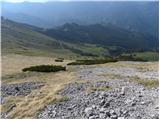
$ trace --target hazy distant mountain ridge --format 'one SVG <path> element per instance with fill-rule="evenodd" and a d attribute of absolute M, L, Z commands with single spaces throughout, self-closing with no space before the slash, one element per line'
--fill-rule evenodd
<path fill-rule="evenodd" d="M 154 48 L 158 48 L 158 38 L 148 34 L 136 32 L 132 32 L 118 27 L 111 24 L 103 25 L 99 24 L 87 25 L 80 25 L 73 23 L 71 24 L 66 24 L 60 27 L 58 27 L 54 29 L 48 29 L 41 32 L 49 36 L 50 36 L 59 40 L 72 43 L 85 43 L 94 44 L 102 46 L 115 46 L 125 48 L 123 49 L 137 50 L 137 51 L 142 49 L 145 50 L 150 50 Z"/>
<path fill-rule="evenodd" d="M 158 2 L 148 2 L 144 1 L 138 2 L 140 1 L 135 1 L 133 2 L 58 2 L 36 3 L 31 3 L 27 2 L 21 3 L 3 3 L 2 6 L 2 15 L 7 17 L 10 19 L 15 20 L 19 22 L 22 22 L 41 27 L 49 27 L 51 28 L 55 26 L 60 26 L 66 23 L 72 23 L 72 22 L 83 25 L 94 24 L 106 24 L 111 23 L 115 25 L 132 31 L 145 32 L 149 33 L 155 36 L 158 36 L 158 24 L 159 20 L 158 18 L 159 14 L 158 11 L 159 7 Z M 25 20 L 18 16 L 24 16 Z M 10 14 L 14 14 L 14 16 L 12 15 Z M 31 18 L 32 15 L 33 18 Z"/>

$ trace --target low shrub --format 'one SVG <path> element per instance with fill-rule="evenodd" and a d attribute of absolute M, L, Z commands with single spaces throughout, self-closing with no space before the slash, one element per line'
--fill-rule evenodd
<path fill-rule="evenodd" d="M 55 62 L 63 62 L 65 60 L 62 58 L 59 58 L 55 59 Z"/>
<path fill-rule="evenodd" d="M 125 61 L 139 61 L 146 62 L 148 61 L 142 58 L 138 57 L 137 57 L 133 55 L 120 55 L 118 58 L 118 60 Z"/>
<path fill-rule="evenodd" d="M 29 71 L 42 72 L 51 72 L 64 71 L 66 70 L 66 67 L 60 66 L 58 66 L 54 65 L 56 66 L 50 65 L 41 65 L 37 66 L 33 66 L 26 68 L 22 69 L 23 72 Z"/>
<path fill-rule="evenodd" d="M 98 64 L 102 64 L 110 62 L 117 62 L 117 59 L 109 58 L 107 59 L 102 59 L 88 60 L 78 60 L 74 62 L 69 63 L 66 65 L 89 65 Z"/>

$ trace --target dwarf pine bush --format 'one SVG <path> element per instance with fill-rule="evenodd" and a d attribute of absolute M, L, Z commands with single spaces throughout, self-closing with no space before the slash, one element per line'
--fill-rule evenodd
<path fill-rule="evenodd" d="M 110 62 L 117 62 L 117 60 L 112 58 L 107 58 L 109 59 L 102 59 L 88 60 L 78 60 L 74 62 L 69 63 L 66 65 L 87 65 L 100 64 L 104 64 Z"/>
<path fill-rule="evenodd" d="M 40 65 L 36 66 L 32 66 L 27 68 L 22 69 L 23 72 L 29 71 L 42 72 L 51 72 L 64 71 L 66 70 L 66 67 L 53 65 Z"/>

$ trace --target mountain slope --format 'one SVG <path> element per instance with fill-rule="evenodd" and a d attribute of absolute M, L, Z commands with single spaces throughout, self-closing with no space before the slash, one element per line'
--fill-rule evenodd
<path fill-rule="evenodd" d="M 44 27 L 51 27 L 58 26 L 62 25 L 66 23 L 72 23 L 72 22 L 83 25 L 93 24 L 100 23 L 106 24 L 111 23 L 115 25 L 132 31 L 143 32 L 151 34 L 155 36 L 158 36 L 159 13 L 159 3 L 155 1 L 138 1 L 110 2 L 101 2 L 86 2 L 81 1 L 83 2 L 57 2 L 35 3 L 26 2 L 20 3 L 7 3 L 3 2 L 2 5 L 2 15 L 16 21 L 21 22 L 27 23 L 33 25 Z M 40 22 L 35 22 L 35 20 L 30 17 L 26 17 L 23 20 L 24 16 L 31 16 L 34 18 L 38 18 Z"/>
<path fill-rule="evenodd" d="M 137 52 L 142 51 L 153 51 L 158 50 L 158 39 L 152 36 L 143 33 L 131 32 L 127 30 L 114 26 L 110 24 L 106 25 L 97 24 L 89 25 L 79 25 L 74 23 L 61 26 L 54 29 L 45 29 L 25 24 L 14 22 L 10 20 L 2 18 L 2 53 L 14 53 L 32 55 L 54 56 L 59 57 L 57 56 L 70 57 L 91 57 L 119 55 L 123 53 Z"/>
<path fill-rule="evenodd" d="M 64 48 L 63 48 L 62 44 L 65 44 L 45 35 L 35 31 L 34 29 L 40 29 L 35 27 L 23 24 L 18 23 L 2 18 L 2 53 L 14 53 L 32 55 L 55 55 L 53 54 L 60 55 L 64 55 L 64 53 L 74 54 L 72 52 Z"/>
<path fill-rule="evenodd" d="M 44 29 L 33 26 L 25 24 L 19 23 L 6 19 L 2 17 L 1 19 L 2 23 L 2 54 L 14 53 L 26 55 L 32 55 L 45 56 L 64 57 L 70 58 L 77 57 L 83 57 L 104 55 L 104 53 L 106 54 L 107 49 L 103 49 L 102 47 L 98 47 L 95 45 L 76 44 L 74 43 L 72 44 L 67 42 L 61 41 L 55 39 L 45 35 L 37 31 L 44 31 L 42 30 Z"/>
<path fill-rule="evenodd" d="M 123 48 L 127 50 L 131 50 L 135 51 L 142 50 L 151 50 L 157 48 L 158 48 L 158 38 L 154 37 L 151 35 L 143 33 L 133 32 L 120 28 L 110 24 L 106 25 L 97 24 L 89 25 L 80 25 L 73 23 L 71 24 L 66 24 L 60 27 L 58 27 L 54 29 L 48 29 L 41 32 L 47 35 L 66 42 L 75 43 L 85 43 L 94 44 L 102 46 L 115 46 Z"/>

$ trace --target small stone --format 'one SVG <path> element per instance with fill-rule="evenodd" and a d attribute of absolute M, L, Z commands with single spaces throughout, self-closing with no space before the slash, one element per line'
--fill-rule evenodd
<path fill-rule="evenodd" d="M 56 116 L 56 112 L 55 111 L 51 111 L 49 114 L 50 117 L 54 118 Z"/>
<path fill-rule="evenodd" d="M 156 106 L 155 109 L 159 109 L 159 106 Z"/>
<path fill-rule="evenodd" d="M 112 108 L 110 111 L 110 114 L 115 114 L 115 112 Z"/>
<path fill-rule="evenodd" d="M 143 97 L 143 95 L 141 94 L 137 97 Z"/>
<path fill-rule="evenodd" d="M 118 119 L 126 119 L 123 117 L 118 117 Z"/>
<path fill-rule="evenodd" d="M 141 102 L 141 105 L 145 105 L 146 102 L 142 101 L 144 102 Z"/>
<path fill-rule="evenodd" d="M 110 103 L 108 102 L 106 102 L 103 107 L 105 107 L 105 108 L 110 106 Z"/>
<path fill-rule="evenodd" d="M 94 105 L 91 106 L 93 107 L 91 108 L 96 109 L 96 106 Z"/>
<path fill-rule="evenodd" d="M 115 114 L 113 115 L 111 115 L 110 118 L 113 119 L 117 119 L 119 117 Z"/>
<path fill-rule="evenodd" d="M 52 114 L 56 114 L 56 110 L 55 112 L 53 109 Z"/>
<path fill-rule="evenodd" d="M 70 107 L 67 108 L 68 110 L 72 110 L 72 108 Z"/>
<path fill-rule="evenodd" d="M 128 110 L 124 109 L 121 109 L 120 112 L 121 115 L 124 115 L 128 113 Z"/>
<path fill-rule="evenodd" d="M 85 109 L 85 112 L 88 117 L 91 116 L 93 111 L 91 107 L 89 107 Z"/>
<path fill-rule="evenodd" d="M 106 116 L 110 117 L 111 115 L 109 111 L 105 111 Z"/>
<path fill-rule="evenodd" d="M 98 97 L 99 95 L 100 94 L 96 91 L 94 94 L 95 97 Z"/>
<path fill-rule="evenodd" d="M 123 95 L 125 95 L 125 87 L 122 87 L 121 92 L 120 94 Z"/>
<path fill-rule="evenodd" d="M 124 102 L 127 104 L 128 104 L 133 101 L 129 99 L 128 99 Z"/>
<path fill-rule="evenodd" d="M 105 119 L 106 118 L 106 114 L 104 113 L 100 113 L 99 116 L 100 119 Z"/>
<path fill-rule="evenodd" d="M 20 88 L 17 86 L 16 85 L 15 90 L 20 91 Z"/>
<path fill-rule="evenodd" d="M 106 109 L 104 108 L 102 108 L 98 111 L 100 111 L 100 113 L 104 113 Z"/>
<path fill-rule="evenodd" d="M 128 111 L 132 111 L 132 112 L 136 110 L 136 108 L 132 107 L 128 109 Z"/>
<path fill-rule="evenodd" d="M 73 108 L 77 106 L 77 105 L 76 104 L 71 107 Z"/>
<path fill-rule="evenodd" d="M 95 116 L 90 116 L 89 119 L 95 119 Z"/>
<path fill-rule="evenodd" d="M 105 92 L 102 91 L 99 96 L 100 100 L 101 99 L 105 97 Z"/>
<path fill-rule="evenodd" d="M 5 102 L 5 100 L 2 96 L 1 98 L 1 104 L 4 104 Z"/>
<path fill-rule="evenodd" d="M 102 106 L 105 104 L 105 100 L 104 99 L 100 101 L 99 105 Z"/>
<path fill-rule="evenodd" d="M 155 114 L 151 116 L 153 120 L 154 119 L 159 119 L 159 114 Z"/>
<path fill-rule="evenodd" d="M 139 115 L 137 115 L 136 119 L 140 119 L 143 118 Z"/>
<path fill-rule="evenodd" d="M 136 97 L 134 97 L 133 96 L 132 101 L 135 101 L 136 99 Z"/>
<path fill-rule="evenodd" d="M 135 106 L 136 104 L 136 102 L 132 102 L 131 105 L 131 106 Z"/>

